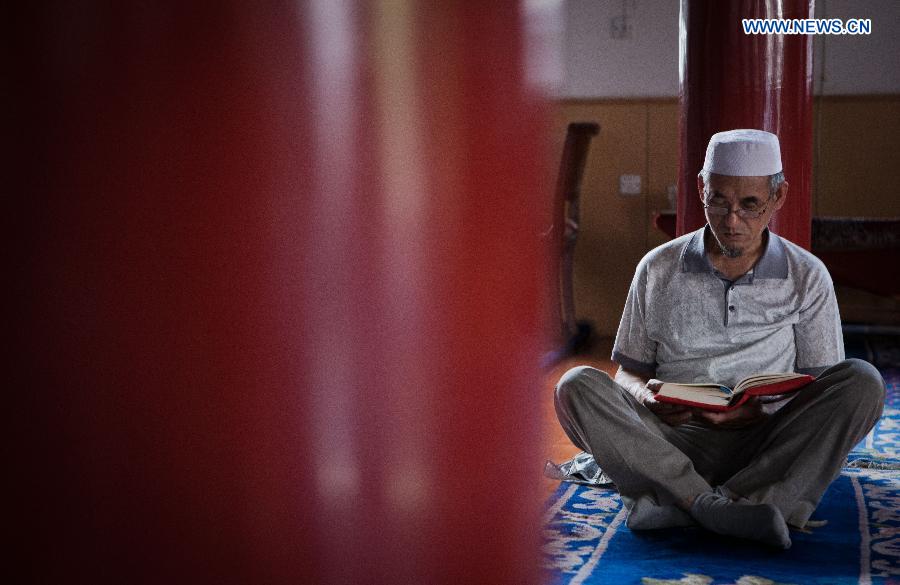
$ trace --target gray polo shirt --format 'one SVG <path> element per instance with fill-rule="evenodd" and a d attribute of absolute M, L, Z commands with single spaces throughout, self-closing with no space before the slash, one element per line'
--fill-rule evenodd
<path fill-rule="evenodd" d="M 686 383 L 717 382 L 732 386 L 746 376 L 761 373 L 790 372 L 817 373 L 845 358 L 839 315 L 831 277 L 820 260 L 800 247 L 766 230 L 766 250 L 751 271 L 733 282 L 725 280 L 713 267 L 706 254 L 703 234 L 709 226 L 671 241 L 649 252 L 639 263 L 629 291 L 613 350 L 613 359 L 627 369 L 666 381 Z"/>

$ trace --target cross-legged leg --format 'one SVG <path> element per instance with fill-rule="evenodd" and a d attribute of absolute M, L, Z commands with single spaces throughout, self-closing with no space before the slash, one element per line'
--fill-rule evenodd
<path fill-rule="evenodd" d="M 768 502 L 778 507 L 789 524 L 799 527 L 804 526 L 830 484 L 839 474 L 848 453 L 873 427 L 881 415 L 884 401 L 884 381 L 874 367 L 861 360 L 849 359 L 829 368 L 787 405 L 747 437 L 747 465 L 724 483 L 726 491 L 755 503 Z"/>
<path fill-rule="evenodd" d="M 577 367 L 567 372 L 557 385 L 555 404 L 558 417 L 563 429 L 575 445 L 592 454 L 598 463 L 613 480 L 630 511 L 627 524 L 633 528 L 658 528 L 692 523 L 690 517 L 676 506 L 692 501 L 698 494 L 712 490 L 711 486 L 696 472 L 690 458 L 672 443 L 682 442 L 673 429 L 660 420 L 603 372 L 589 367 Z"/>
<path fill-rule="evenodd" d="M 791 546 L 788 531 L 780 510 L 768 503 L 754 504 L 736 504 L 727 497 L 713 492 L 712 487 L 695 468 L 694 461 L 717 460 L 703 451 L 731 450 L 731 445 L 716 440 L 739 435 L 688 425 L 675 428 L 668 426 L 601 371 L 586 366 L 567 371 L 556 387 L 556 409 L 561 425 L 573 443 L 591 454 L 614 481 L 629 511 L 627 525 L 635 530 L 685 525 L 695 520 L 707 529 L 720 533 L 757 540 L 783 548 Z"/>

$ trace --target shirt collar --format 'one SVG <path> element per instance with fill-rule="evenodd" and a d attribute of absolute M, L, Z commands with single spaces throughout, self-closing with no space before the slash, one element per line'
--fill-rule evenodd
<path fill-rule="evenodd" d="M 784 246 L 779 237 L 765 229 L 766 248 L 752 270 L 752 278 L 760 278 L 785 279 L 788 275 L 788 264 Z M 682 252 L 682 272 L 695 273 L 713 273 L 714 269 L 706 254 L 705 243 L 705 235 L 710 228 L 707 224 L 703 229 L 695 231 Z"/>

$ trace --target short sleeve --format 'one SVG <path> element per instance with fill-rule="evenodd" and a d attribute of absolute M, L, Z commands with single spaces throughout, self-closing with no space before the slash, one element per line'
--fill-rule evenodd
<path fill-rule="evenodd" d="M 798 322 L 794 326 L 796 350 L 796 371 L 816 375 L 827 368 L 845 359 L 840 317 L 833 284 L 824 266 L 820 266 L 815 277 L 810 281 L 809 300 L 801 309 Z"/>
<path fill-rule="evenodd" d="M 648 337 L 646 319 L 646 298 L 648 274 L 646 260 L 639 264 L 629 289 L 613 348 L 612 359 L 626 369 L 651 377 L 655 376 L 656 368 L 656 343 Z"/>

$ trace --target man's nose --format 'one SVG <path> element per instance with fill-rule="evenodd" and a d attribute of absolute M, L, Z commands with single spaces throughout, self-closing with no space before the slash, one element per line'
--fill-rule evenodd
<path fill-rule="evenodd" d="M 724 216 L 724 220 L 727 225 L 735 225 L 740 223 L 741 219 L 737 213 L 740 208 L 729 208 L 728 213 Z"/>

